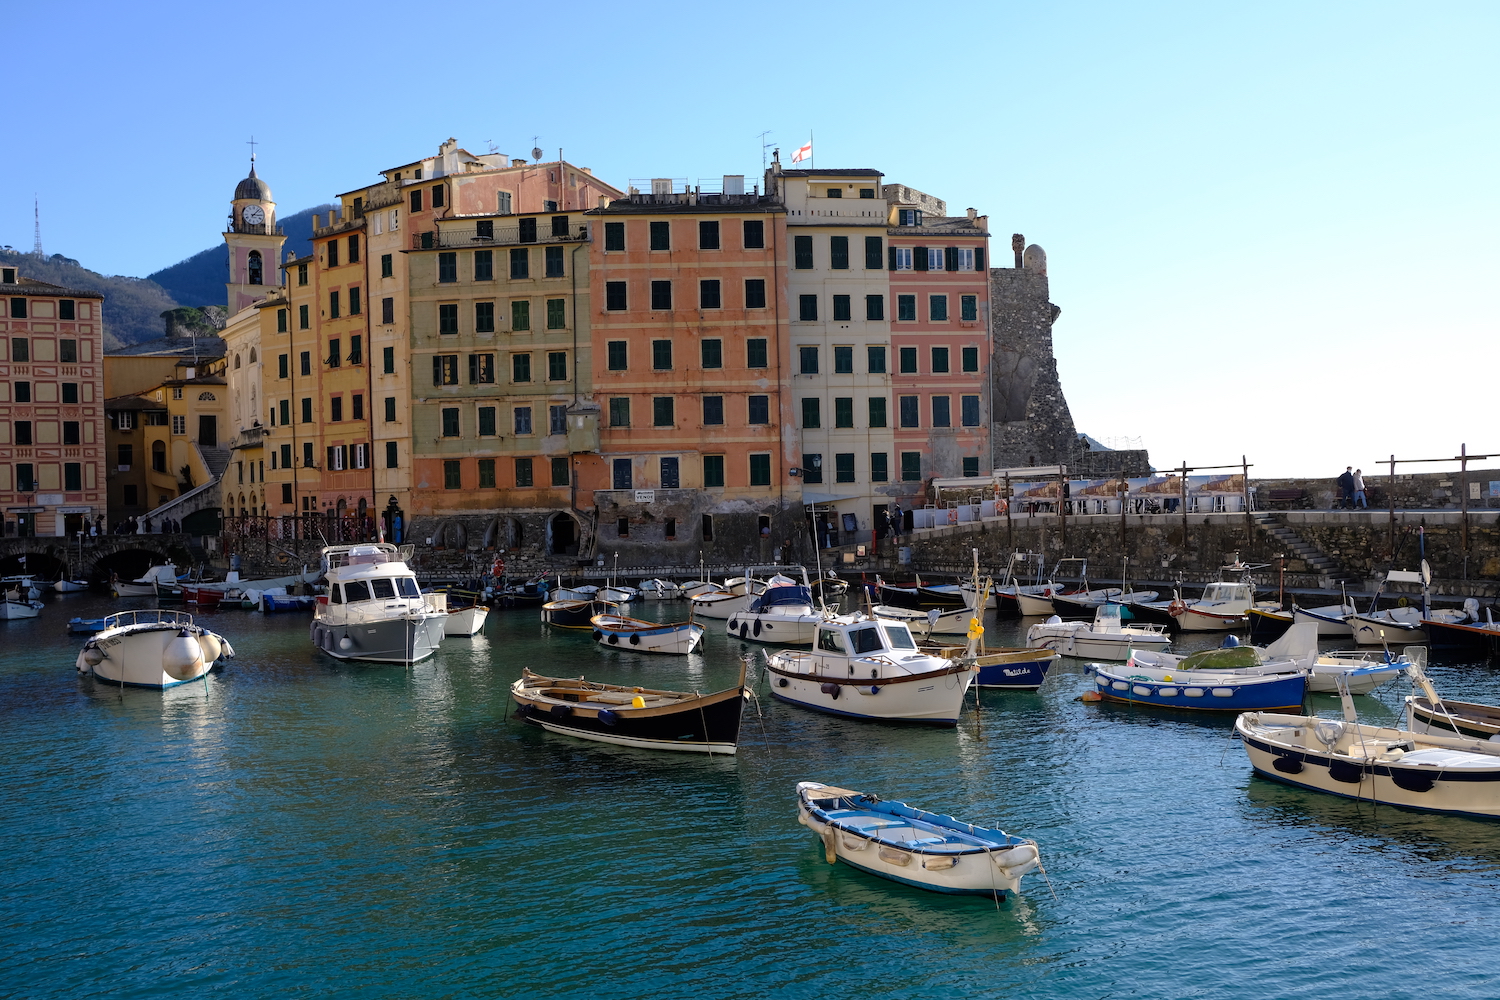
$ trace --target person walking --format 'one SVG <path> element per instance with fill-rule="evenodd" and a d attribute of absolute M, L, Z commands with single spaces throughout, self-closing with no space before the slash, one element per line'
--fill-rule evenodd
<path fill-rule="evenodd" d="M 891 533 L 893 537 L 899 537 L 904 526 L 903 514 L 899 502 L 894 504 L 891 514 Z"/>
<path fill-rule="evenodd" d="M 1336 482 L 1340 490 L 1340 497 L 1335 509 L 1353 507 L 1354 485 L 1353 466 L 1348 466 L 1343 474 L 1339 476 Z"/>
<path fill-rule="evenodd" d="M 1368 509 L 1366 491 L 1361 469 L 1354 470 L 1352 479 L 1354 495 L 1354 506 L 1363 509 Z"/>

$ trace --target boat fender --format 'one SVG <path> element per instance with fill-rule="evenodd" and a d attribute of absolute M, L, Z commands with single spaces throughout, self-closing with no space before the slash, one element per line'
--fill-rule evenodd
<path fill-rule="evenodd" d="M 639 709 L 645 708 L 646 704 L 644 699 L 641 695 L 637 695 L 632 698 L 631 707 Z"/>
<path fill-rule="evenodd" d="M 752 631 L 755 636 L 759 636 L 762 631 L 762 624 L 761 620 L 757 618 L 754 622 Z"/>
<path fill-rule="evenodd" d="M 532 706 L 527 703 L 519 703 L 516 710 L 516 715 L 523 719 L 529 716 L 532 711 Z"/>
<path fill-rule="evenodd" d="M 599 629 L 595 628 L 592 632 L 592 636 L 596 641 L 600 639 L 602 635 L 602 633 Z"/>
<path fill-rule="evenodd" d="M 1174 617 L 1182 615 L 1187 609 L 1185 602 L 1180 599 L 1174 599 L 1168 607 L 1169 614 Z"/>
<path fill-rule="evenodd" d="M 748 627 L 742 622 L 739 627 L 739 634 L 742 639 L 746 638 L 748 634 Z"/>
<path fill-rule="evenodd" d="M 1363 768 L 1359 765 L 1348 761 L 1332 760 L 1329 764 L 1329 775 L 1331 779 L 1344 783 L 1360 783 L 1364 775 Z"/>
<path fill-rule="evenodd" d="M 185 627 L 179 631 L 178 635 L 167 644 L 162 655 L 162 665 L 165 672 L 178 679 L 185 679 L 195 675 L 203 663 L 203 650 Z"/>
<path fill-rule="evenodd" d="M 549 712 L 554 718 L 561 719 L 565 718 L 572 714 L 572 708 L 564 704 L 558 704 L 550 707 Z"/>
<path fill-rule="evenodd" d="M 842 838 L 842 845 L 845 850 L 853 852 L 861 851 L 865 849 L 869 846 L 869 842 L 861 838 L 853 837 L 846 835 Z"/>
<path fill-rule="evenodd" d="M 878 694 L 881 689 L 878 685 L 871 685 L 868 692 L 872 695 Z"/>
<path fill-rule="evenodd" d="M 104 652 L 95 645 L 89 645 L 83 650 L 82 659 L 91 668 L 96 667 L 106 658 Z"/>
<path fill-rule="evenodd" d="M 604 724 L 612 727 L 618 725 L 619 717 L 614 711 L 606 709 L 600 709 L 597 714 L 599 721 Z"/>
<path fill-rule="evenodd" d="M 617 645 L 619 641 L 618 635 L 612 634 L 608 638 L 608 644 L 613 645 Z"/>
<path fill-rule="evenodd" d="M 1054 614 L 1049 617 L 1044 624 L 1051 625 L 1058 625 L 1062 623 L 1062 618 L 1058 615 Z M 971 622 L 975 620 L 971 620 Z"/>
<path fill-rule="evenodd" d="M 824 846 L 825 859 L 828 864 L 834 864 L 837 858 L 835 832 L 831 826 L 825 826 L 822 832 L 822 838 Z"/>
<path fill-rule="evenodd" d="M 633 645 L 640 645 L 640 636 L 633 633 L 630 637 L 630 643 Z"/>
<path fill-rule="evenodd" d="M 351 649 L 353 645 L 353 641 L 346 633 L 338 641 L 338 648 L 342 651 L 347 651 Z"/>
<path fill-rule="evenodd" d="M 1231 634 L 1232 635 L 1226 635 L 1221 645 L 1221 648 L 1237 648 L 1240 644 L 1239 638 Z"/>
<path fill-rule="evenodd" d="M 825 682 L 820 687 L 821 692 L 828 695 L 833 699 L 837 700 L 839 693 L 839 685 L 831 682 Z"/>
<path fill-rule="evenodd" d="M 1432 790 L 1435 782 L 1435 776 L 1430 774 L 1418 773 L 1402 768 L 1390 768 L 1390 774 L 1393 782 L 1400 788 L 1407 791 L 1418 793 L 1424 793 Z"/>
<path fill-rule="evenodd" d="M 730 618 L 727 626 L 729 631 L 735 631 L 738 627 L 738 621 L 734 618 Z"/>
<path fill-rule="evenodd" d="M 1293 757 L 1277 755 L 1273 761 L 1273 768 L 1280 772 L 1290 774 L 1296 774 L 1301 772 L 1304 768 L 1303 762 Z"/>
<path fill-rule="evenodd" d="M 950 869 L 956 866 L 958 860 L 955 856 L 947 855 L 940 856 L 925 856 L 920 864 L 923 869 L 933 871 Z"/>
<path fill-rule="evenodd" d="M 891 864 L 904 867 L 910 865 L 912 858 L 912 854 L 889 847 L 882 846 L 879 850 L 878 854 L 881 860 Z"/>

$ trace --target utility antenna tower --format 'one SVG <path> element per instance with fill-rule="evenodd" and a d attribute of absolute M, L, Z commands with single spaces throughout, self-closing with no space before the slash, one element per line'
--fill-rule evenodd
<path fill-rule="evenodd" d="M 39 197 L 34 195 L 34 255 L 39 258 L 44 256 L 40 227 L 39 216 Z"/>

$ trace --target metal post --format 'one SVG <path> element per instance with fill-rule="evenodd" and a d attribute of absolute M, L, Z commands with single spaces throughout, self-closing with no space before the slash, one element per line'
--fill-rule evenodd
<path fill-rule="evenodd" d="M 1460 482 L 1461 502 L 1461 539 L 1463 574 L 1463 579 L 1467 583 L 1467 568 L 1469 553 L 1468 487 L 1467 472 L 1467 464 L 1468 458 L 1465 444 L 1461 444 L 1460 460 L 1461 466 Z"/>
<path fill-rule="evenodd" d="M 1184 459 L 1180 472 L 1180 506 L 1182 522 L 1182 544 L 1185 555 L 1189 548 L 1188 537 L 1187 496 L 1186 478 L 1188 469 Z"/>
<path fill-rule="evenodd" d="M 1253 535 L 1253 518 L 1251 510 L 1251 497 L 1248 476 L 1248 467 L 1247 456 L 1242 454 L 1242 476 L 1245 529 L 1245 542 L 1247 554 L 1252 543 Z"/>
<path fill-rule="evenodd" d="M 1065 467 L 1059 465 L 1059 491 L 1057 508 L 1059 520 L 1059 542 L 1061 550 L 1066 552 L 1066 500 L 1065 495 L 1066 491 L 1067 475 Z"/>
<path fill-rule="evenodd" d="M 1009 551 L 1014 551 L 1014 540 L 1012 514 L 1010 502 L 1012 497 L 1009 481 L 1008 471 L 1004 477 L 1004 487 L 1006 507 L 1007 539 L 1007 546 Z"/>
<path fill-rule="evenodd" d="M 1393 453 L 1390 457 L 1390 472 L 1388 494 L 1389 513 L 1388 540 L 1389 557 L 1394 561 L 1395 553 L 1395 490 L 1396 486 L 1395 471 L 1396 460 Z"/>

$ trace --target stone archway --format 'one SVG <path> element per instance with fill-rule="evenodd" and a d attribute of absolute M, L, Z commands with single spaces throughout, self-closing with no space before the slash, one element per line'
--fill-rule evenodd
<path fill-rule="evenodd" d="M 454 519 L 447 519 L 440 523 L 433 537 L 433 544 L 435 548 L 440 549 L 462 551 L 467 548 L 467 529 L 461 521 Z"/>
<path fill-rule="evenodd" d="M 488 524 L 483 540 L 483 549 L 488 550 L 510 550 L 518 547 L 521 543 L 523 531 L 519 521 L 511 517 L 496 517 Z"/>
<path fill-rule="evenodd" d="M 560 512 L 551 517 L 547 523 L 547 545 L 549 553 L 560 555 L 577 555 L 579 546 L 580 535 L 579 524 L 571 514 Z"/>

